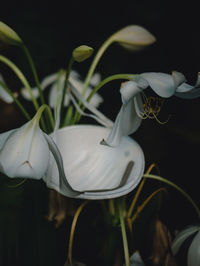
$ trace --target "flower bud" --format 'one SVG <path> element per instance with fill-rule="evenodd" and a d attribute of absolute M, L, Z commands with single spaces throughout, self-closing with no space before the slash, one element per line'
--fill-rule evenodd
<path fill-rule="evenodd" d="M 15 31 L 14 31 L 7 25 L 1 21 L 0 22 L 0 41 L 1 41 L 7 44 L 12 45 L 18 45 L 22 43 L 22 40 L 21 39 Z"/>
<path fill-rule="evenodd" d="M 85 60 L 91 56 L 93 52 L 94 49 L 91 47 L 84 45 L 82 45 L 74 49 L 72 55 L 75 61 L 80 62 L 81 62 Z"/>
<path fill-rule="evenodd" d="M 135 51 L 139 50 L 149 45 L 150 45 L 156 41 L 156 38 L 148 31 L 144 28 L 140 26 L 136 25 L 131 25 L 122 29 L 115 33 L 112 37 L 113 41 L 115 41 L 117 42 L 124 47 L 130 50 Z"/>

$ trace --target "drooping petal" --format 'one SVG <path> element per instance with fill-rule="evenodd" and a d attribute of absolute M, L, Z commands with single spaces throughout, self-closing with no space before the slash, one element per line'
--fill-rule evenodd
<path fill-rule="evenodd" d="M 179 251 L 180 248 L 186 239 L 196 232 L 200 229 L 199 226 L 190 226 L 180 232 L 178 234 L 174 240 L 172 246 L 172 251 L 175 256 Z"/>
<path fill-rule="evenodd" d="M 125 82 L 123 86 L 122 86 L 120 90 L 122 101 L 123 104 L 125 104 L 131 99 L 142 91 L 142 88 L 139 87 L 137 82 L 133 81 L 127 81 L 129 82 Z"/>
<path fill-rule="evenodd" d="M 115 148 L 111 148 L 100 144 L 101 139 L 107 137 L 109 133 L 109 129 L 98 126 L 86 125 L 88 126 L 80 125 L 62 128 L 57 131 L 57 145 L 62 156 L 65 175 L 69 184 L 74 190 L 82 192 L 82 193 L 76 196 L 77 198 L 94 199 L 99 199 L 119 197 L 128 193 L 138 184 L 142 176 L 144 168 L 144 156 L 142 151 L 138 144 L 135 141 L 128 137 L 124 137 L 119 146 Z M 53 166 L 51 173 L 45 179 L 47 186 L 53 188 L 67 196 L 69 195 L 60 186 L 58 168 Z M 126 171 L 125 181 L 121 182 Z"/>
<path fill-rule="evenodd" d="M 174 81 L 172 75 L 167 74 L 163 73 L 150 72 L 148 73 L 144 73 L 140 75 L 142 77 L 147 81 L 149 85 L 155 92 L 157 94 L 160 96 L 165 98 L 170 97 L 173 95 L 174 95 L 176 89 Z"/>
<path fill-rule="evenodd" d="M 102 142 L 102 144 L 103 144 L 115 147 L 118 146 L 123 136 L 127 136 L 133 133 L 137 130 L 141 123 L 141 117 L 137 115 L 138 109 L 138 105 L 136 106 L 135 104 L 134 97 L 138 97 L 137 98 L 138 103 L 141 103 L 141 97 L 139 93 L 142 91 L 141 89 L 136 82 L 132 81 L 128 81 L 130 82 L 125 83 L 121 90 L 120 89 L 123 104 L 116 118 L 115 122 L 109 135 L 107 139 Z"/>
<path fill-rule="evenodd" d="M 199 97 L 200 95 L 200 87 L 197 88 L 190 85 L 186 83 L 184 83 L 180 86 L 179 86 L 175 94 L 177 97 L 185 99 L 194 99 Z"/>
<path fill-rule="evenodd" d="M 2 146 L 0 152 L 1 171 L 5 174 L 10 177 L 18 177 L 39 179 L 42 178 L 47 168 L 49 157 L 49 149 L 43 134 L 43 133 L 36 122 L 32 120 L 21 127 L 17 129 L 12 131 L 7 137 Z"/>
<path fill-rule="evenodd" d="M 198 232 L 194 238 L 189 248 L 188 253 L 187 260 L 188 266 L 196 266 L 200 265 L 200 232 Z"/>
<path fill-rule="evenodd" d="M 74 197 L 80 194 L 80 192 L 74 190 L 69 183 L 66 176 L 67 176 L 67 170 L 65 176 L 65 170 L 64 170 L 62 157 L 59 150 L 56 145 L 52 138 L 46 134 L 45 133 L 45 138 L 48 144 L 49 148 L 52 153 L 53 156 L 50 158 L 55 158 L 52 160 L 50 160 L 49 166 L 45 178 L 44 176 L 44 181 L 48 184 L 46 185 L 50 187 L 57 190 L 66 196 L 70 197 Z"/>
<path fill-rule="evenodd" d="M 86 108 L 93 113 L 91 114 L 85 114 L 85 113 L 81 111 L 76 102 L 74 97 L 73 96 L 69 94 L 71 98 L 72 99 L 75 106 L 79 112 L 83 115 L 91 117 L 98 121 L 101 124 L 107 127 L 112 127 L 113 123 L 112 121 L 105 116 L 99 111 L 90 103 L 86 101 L 86 100 L 75 87 L 71 84 L 71 90 L 72 92 L 75 96 L 84 106 Z"/>

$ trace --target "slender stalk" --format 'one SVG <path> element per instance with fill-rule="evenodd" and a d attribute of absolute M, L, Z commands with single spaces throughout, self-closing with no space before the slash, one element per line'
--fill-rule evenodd
<path fill-rule="evenodd" d="M 7 58 L 4 56 L 0 55 L 0 61 L 4 63 L 8 66 L 10 67 L 20 80 L 25 87 L 29 94 L 30 94 L 31 98 L 31 99 L 36 110 L 40 109 L 39 108 L 39 105 L 37 101 L 32 92 L 32 90 L 27 80 L 19 68 L 12 62 Z"/>
<path fill-rule="evenodd" d="M 99 49 L 94 58 L 91 65 L 90 66 L 89 70 L 85 79 L 84 84 L 83 91 L 83 95 L 84 95 L 86 91 L 91 78 L 97 65 L 100 60 L 100 59 L 107 48 L 112 44 L 113 40 L 112 36 L 106 40 Z"/>
<path fill-rule="evenodd" d="M 25 183 L 28 179 L 26 178 L 22 180 L 22 181 L 15 185 L 7 185 L 8 188 L 16 188 L 20 186 Z"/>
<path fill-rule="evenodd" d="M 148 197 L 137 209 L 137 210 L 131 219 L 131 223 L 133 223 L 136 219 L 138 216 L 149 202 L 153 197 L 161 191 L 168 191 L 164 188 L 160 188 L 155 191 L 149 196 Z"/>
<path fill-rule="evenodd" d="M 31 117 L 30 116 L 23 106 L 20 102 L 15 96 L 11 90 L 1 81 L 0 80 L 0 84 L 5 91 L 11 96 L 16 104 L 22 112 L 27 119 L 27 120 L 31 120 Z"/>
<path fill-rule="evenodd" d="M 54 124 L 54 120 L 51 109 L 50 108 L 47 104 L 46 107 L 45 112 L 46 112 L 49 119 L 48 120 L 50 124 L 51 128 L 51 131 L 53 131 L 55 123 Z M 50 133 L 49 131 L 48 133 Z"/>
<path fill-rule="evenodd" d="M 30 53 L 26 46 L 23 43 L 22 46 L 21 46 L 24 51 L 29 63 L 35 80 L 36 84 L 38 90 L 41 103 L 41 104 L 45 104 L 45 101 L 43 93 L 39 80 L 35 65 Z M 51 121 L 49 121 L 46 111 L 44 114 L 45 116 L 48 129 L 49 129 L 49 131 L 52 126 Z"/>
<path fill-rule="evenodd" d="M 75 61 L 73 57 L 71 56 L 68 66 L 65 78 L 64 86 L 63 91 L 61 106 L 61 111 L 60 109 L 61 115 L 62 115 L 64 107 L 65 100 L 67 89 L 68 81 L 69 77 L 72 67 L 72 66 L 74 62 Z"/>
<path fill-rule="evenodd" d="M 34 78 L 36 83 L 37 88 L 38 88 L 40 99 L 42 104 L 45 104 L 45 102 L 42 90 L 40 84 L 38 76 L 35 65 L 33 61 L 29 51 L 25 45 L 23 43 L 22 46 L 21 46 L 24 51 L 26 55 L 32 71 L 33 73 Z"/>
<path fill-rule="evenodd" d="M 130 266 L 129 250 L 128 246 L 128 242 L 127 238 L 125 222 L 123 212 L 123 208 L 121 200 L 118 205 L 119 211 L 120 224 L 121 228 L 123 242 L 124 252 L 125 262 L 125 266 Z"/>
<path fill-rule="evenodd" d="M 174 183 L 162 177 L 156 175 L 146 174 L 142 176 L 145 178 L 147 178 L 157 180 L 165 183 L 173 187 L 186 197 L 187 199 L 192 205 L 196 212 L 199 218 L 200 216 L 200 210 L 199 208 L 193 200 L 184 190 Z"/>
<path fill-rule="evenodd" d="M 14 63 L 4 56 L 2 55 L 0 55 L 0 61 L 4 63 L 9 67 L 12 69 L 12 70 L 20 80 L 25 87 L 29 94 L 30 94 L 32 102 L 36 110 L 36 112 L 39 108 L 39 105 L 37 101 L 32 92 L 30 85 L 25 77 L 21 71 Z M 41 124 L 44 131 L 47 131 L 46 128 L 43 118 L 41 120 Z"/>
<path fill-rule="evenodd" d="M 143 187 L 145 183 L 145 179 L 142 179 L 142 180 L 137 190 L 132 202 L 127 214 L 127 217 L 130 218 L 132 214 L 134 209 L 139 196 Z M 153 165 L 152 163 L 148 169 L 147 168 L 146 174 L 150 174 L 150 173 L 152 170 L 156 165 L 153 162 Z"/>
<path fill-rule="evenodd" d="M 89 201 L 84 201 L 78 208 L 74 216 L 72 223 L 71 229 L 69 242 L 68 253 L 68 259 L 71 266 L 72 264 L 72 251 L 73 241 L 74 237 L 75 229 L 77 222 L 79 216 L 81 212 L 84 207 L 88 202 Z"/>

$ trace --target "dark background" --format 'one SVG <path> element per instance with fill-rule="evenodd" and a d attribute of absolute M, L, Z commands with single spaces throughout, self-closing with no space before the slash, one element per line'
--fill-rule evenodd
<path fill-rule="evenodd" d="M 25 2 L 16 1 L 10 2 L 1 3 L 0 19 L 11 27 L 19 34 L 30 51 L 36 65 L 40 79 L 49 74 L 53 73 L 61 68 L 66 68 L 69 59 L 74 48 L 82 44 L 87 44 L 97 50 L 106 38 L 119 29 L 130 24 L 137 24 L 146 28 L 157 38 L 157 42 L 150 47 L 138 53 L 131 53 L 116 44 L 108 48 L 97 68 L 104 78 L 109 75 L 120 73 L 140 73 L 153 71 L 158 72 L 170 73 L 174 70 L 182 72 L 190 84 L 194 84 L 200 67 L 200 56 L 199 19 L 198 8 L 193 1 L 178 1 L 174 2 L 166 1 L 118 1 L 114 2 L 90 1 L 61 1 L 47 2 L 43 1 Z M 200 138 L 199 118 L 200 108 L 199 99 L 185 100 L 173 97 L 165 100 L 160 116 L 161 121 L 165 121 L 170 114 L 170 119 L 167 124 L 161 125 L 154 120 L 145 120 L 137 132 L 133 136 L 144 150 L 146 161 L 146 168 L 154 161 L 158 166 L 162 176 L 178 184 L 192 196 L 199 205 L 199 160 Z M 181 194 L 170 188 L 169 198 L 162 214 L 168 224 L 174 229 L 197 221 L 194 211 Z M 119 81 L 103 87 L 100 93 L 104 96 L 104 103 L 100 108 L 107 116 L 114 120 L 121 103 L 118 89 L 120 85 Z M 0 102 L 1 122 L 0 128 L 1 132 L 20 125 L 24 122 L 18 112 Z M 16 63 L 31 81 L 33 81 L 26 59 L 21 51 L 13 47 L 5 48 L 2 52 Z M 0 70 L 4 75 L 7 82 L 13 90 L 19 90 L 20 84 L 9 70 L 0 64 Z M 84 77 L 92 60 L 88 60 L 80 64 L 76 63 L 73 67 Z"/>

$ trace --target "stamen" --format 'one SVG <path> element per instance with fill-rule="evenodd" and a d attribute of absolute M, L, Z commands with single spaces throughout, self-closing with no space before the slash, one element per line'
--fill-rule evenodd
<path fill-rule="evenodd" d="M 143 119 L 149 118 L 150 119 L 154 119 L 160 124 L 164 124 L 168 122 L 170 118 L 170 115 L 167 120 L 163 122 L 158 119 L 158 116 L 161 110 L 164 100 L 160 98 L 151 96 L 147 98 L 145 94 L 143 92 L 144 106 L 143 104 L 144 108 Z"/>

